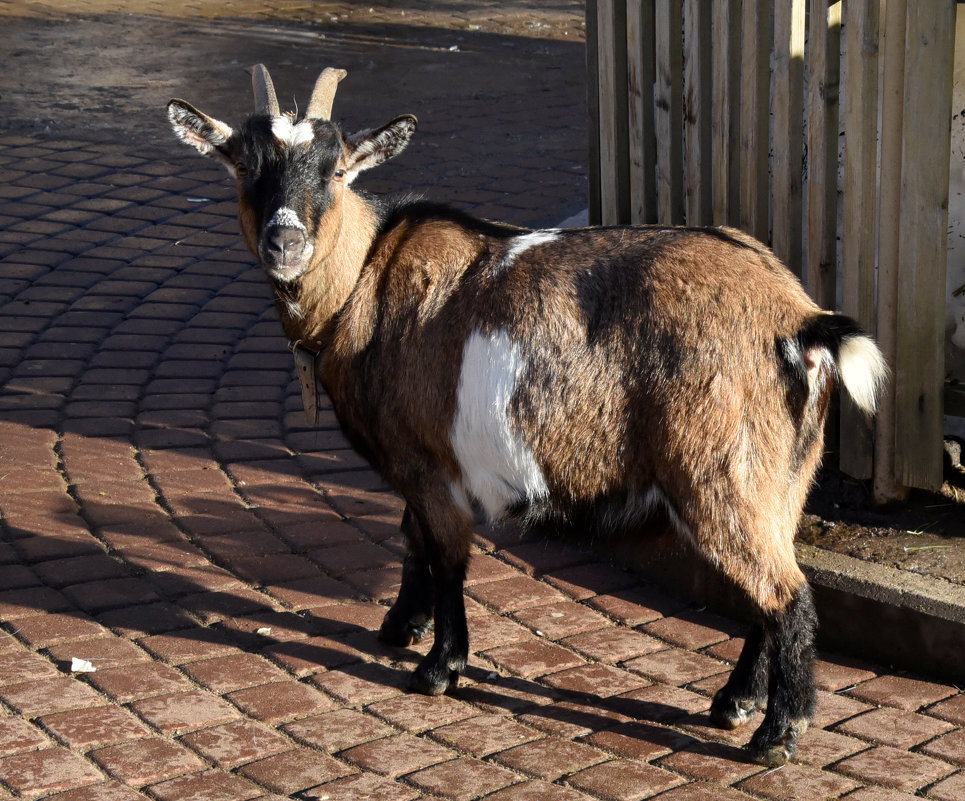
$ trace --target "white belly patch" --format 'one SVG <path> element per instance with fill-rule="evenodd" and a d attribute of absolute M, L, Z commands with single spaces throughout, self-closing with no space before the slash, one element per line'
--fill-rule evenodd
<path fill-rule="evenodd" d="M 457 410 L 451 434 L 453 448 L 462 472 L 461 487 L 453 487 L 455 495 L 476 499 L 490 519 L 496 519 L 521 501 L 534 501 L 549 494 L 546 481 L 532 451 L 509 420 L 508 407 L 525 364 L 518 346 L 512 342 L 504 329 L 489 333 L 473 332 L 465 344 L 457 394 Z"/>

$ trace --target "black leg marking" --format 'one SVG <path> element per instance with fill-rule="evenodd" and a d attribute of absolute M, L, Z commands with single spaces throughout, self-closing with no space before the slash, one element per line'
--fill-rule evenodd
<path fill-rule="evenodd" d="M 816 617 L 810 587 L 803 585 L 783 613 L 771 617 L 764 623 L 770 658 L 768 708 L 763 720 L 747 747 L 752 760 L 760 764 L 775 767 L 785 764 L 795 753 L 798 739 L 806 730 L 815 710 L 817 700 L 813 669 Z"/>
<path fill-rule="evenodd" d="M 764 708 L 767 704 L 769 661 L 765 636 L 763 627 L 758 625 L 754 627 L 747 637 L 743 649 L 726 685 L 717 692 L 713 700 L 710 712 L 713 722 L 722 728 L 733 729 L 743 724 L 759 709 Z"/>
<path fill-rule="evenodd" d="M 412 675 L 409 685 L 415 691 L 431 695 L 442 694 L 457 684 L 459 674 L 464 670 L 468 659 L 469 641 L 464 602 L 463 589 L 465 574 L 465 566 L 446 576 L 435 575 L 435 590 L 436 628 L 433 646 Z"/>
<path fill-rule="evenodd" d="M 404 560 L 401 586 L 396 601 L 386 615 L 379 631 L 379 638 L 385 643 L 396 646 L 405 647 L 418 642 L 433 629 L 433 598 L 431 573 L 427 561 L 410 553 Z"/>

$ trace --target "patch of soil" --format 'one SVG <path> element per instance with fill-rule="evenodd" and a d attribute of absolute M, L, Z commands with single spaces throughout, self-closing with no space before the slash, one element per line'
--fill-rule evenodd
<path fill-rule="evenodd" d="M 913 491 L 906 502 L 885 508 L 876 507 L 866 483 L 851 479 L 834 470 L 822 470 L 809 500 L 798 536 L 799 540 L 821 548 L 860 559 L 965 585 L 965 468 L 962 464 L 963 443 L 955 437 L 945 441 L 945 480 L 940 492 Z"/>

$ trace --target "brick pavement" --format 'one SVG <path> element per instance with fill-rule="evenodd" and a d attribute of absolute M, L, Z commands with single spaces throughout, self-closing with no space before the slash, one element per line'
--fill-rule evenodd
<path fill-rule="evenodd" d="M 819 662 L 820 706 L 795 763 L 773 772 L 745 763 L 738 748 L 751 733 L 712 728 L 705 711 L 740 649 L 741 625 L 663 594 L 591 551 L 519 536 L 513 529 L 479 530 L 466 593 L 473 652 L 467 675 L 452 694 L 434 699 L 404 692 L 407 675 L 426 648 L 387 649 L 373 635 L 397 587 L 403 547 L 397 531 L 402 505 L 348 448 L 328 412 L 316 430 L 305 426 L 290 359 L 262 276 L 238 241 L 233 202 L 221 169 L 166 141 L 152 151 L 73 136 L 37 137 L 3 131 L 0 135 L 0 508 L 0 797 L 70 801 L 238 801 L 261 798 L 499 801 L 818 799 L 885 801 L 921 796 L 939 801 L 965 800 L 965 697 L 958 688 L 827 654 Z M 425 101 L 426 141 L 387 167 L 378 189 L 419 185 L 506 220 L 539 223 L 569 215 L 583 177 L 571 164 L 583 133 L 579 126 L 546 138 L 537 154 L 509 146 L 498 174 L 519 159 L 513 179 L 477 195 L 474 181 L 495 164 L 479 164 L 465 140 L 480 138 L 472 102 L 453 108 L 446 98 Z M 491 124 L 536 142 L 540 120 L 526 121 L 526 103 L 505 81 L 506 98 Z M 538 100 L 549 108 L 579 107 L 562 81 Z M 359 77 L 355 96 L 377 91 L 378 74 Z M 90 661 L 96 672 L 70 672 L 73 657 Z M 404 68 L 409 50 L 382 52 Z"/>

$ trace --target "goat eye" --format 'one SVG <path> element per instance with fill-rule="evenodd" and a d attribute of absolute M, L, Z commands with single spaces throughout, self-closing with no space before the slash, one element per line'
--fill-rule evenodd
<path fill-rule="evenodd" d="M 248 166 L 242 163 L 235 164 L 235 169 L 236 173 L 239 177 L 243 177 L 249 175 L 249 170 Z"/>
<path fill-rule="evenodd" d="M 341 169 L 337 169 L 333 174 L 333 179 L 337 180 L 341 180 L 345 175 L 345 171 Z"/>

